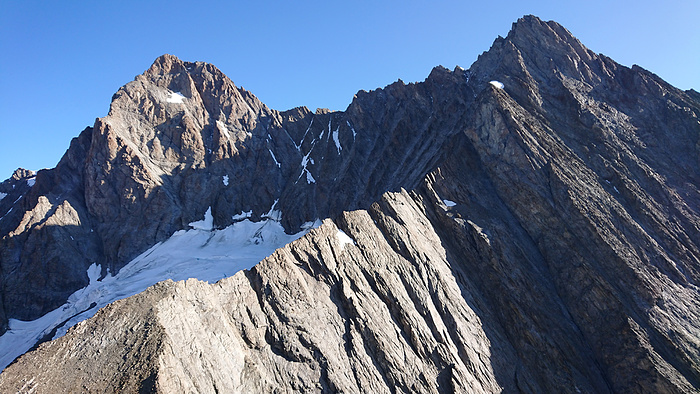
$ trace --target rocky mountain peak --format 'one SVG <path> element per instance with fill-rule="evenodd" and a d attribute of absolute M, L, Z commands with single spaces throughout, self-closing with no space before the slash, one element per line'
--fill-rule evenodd
<path fill-rule="evenodd" d="M 270 110 L 248 91 L 238 87 L 215 66 L 202 62 L 185 62 L 172 55 L 163 55 L 154 61 L 151 67 L 129 84 L 120 89 L 113 98 L 109 116 L 117 116 L 121 113 L 141 113 L 150 123 L 161 122 L 168 118 L 172 118 L 183 111 L 200 122 L 208 123 L 216 120 L 226 123 L 230 117 L 241 128 L 255 128 L 256 117 L 269 115 Z M 247 119 L 247 123 L 241 122 Z"/>
<path fill-rule="evenodd" d="M 555 21 L 544 21 L 533 15 L 527 15 L 514 22 L 505 40 L 513 42 L 516 46 L 524 48 L 531 47 L 538 47 L 542 50 L 550 49 L 554 50 L 558 46 L 565 45 L 574 49 L 574 51 L 583 53 L 588 51 L 578 39 L 567 29 Z"/>
<path fill-rule="evenodd" d="M 10 179 L 17 181 L 27 179 L 35 176 L 37 174 L 33 171 L 22 168 L 17 168 L 13 173 Z"/>
<path fill-rule="evenodd" d="M 186 72 L 188 67 L 192 67 L 193 63 L 187 62 L 187 63 L 181 60 L 176 56 L 169 54 L 163 54 L 154 60 L 154 61 L 148 70 L 143 74 L 150 75 L 162 75 L 174 73 Z"/>
<path fill-rule="evenodd" d="M 320 115 L 329 114 L 336 111 L 333 111 L 327 108 L 317 108 L 315 112 L 314 111 L 315 115 Z"/>
<path fill-rule="evenodd" d="M 611 73 L 608 68 L 618 67 L 614 62 L 607 62 L 606 58 L 598 56 L 584 46 L 566 29 L 554 21 L 545 22 L 534 16 L 526 16 L 515 22 L 509 34 L 504 38 L 500 37 L 495 40 L 490 50 L 482 54 L 470 69 L 474 82 L 480 83 L 482 87 L 491 80 L 497 80 L 505 84 L 506 90 L 537 105 L 541 102 L 538 91 L 564 78 L 596 86 Z"/>
<path fill-rule="evenodd" d="M 56 391 L 57 383 L 99 391 L 234 391 L 391 392 L 696 392 L 700 385 L 700 211 L 700 104 L 696 93 L 680 91 L 640 67 L 628 68 L 587 49 L 561 25 L 526 15 L 468 69 L 435 67 L 424 82 L 392 85 L 357 94 L 346 111 L 311 110 L 301 107 L 279 112 L 268 108 L 210 64 L 185 62 L 166 54 L 114 95 L 110 114 L 79 134 L 56 169 L 39 171 L 35 186 L 26 172 L 0 185 L 0 277 L 0 331 L 13 318 L 31 320 L 61 306 L 68 296 L 109 272 L 114 273 L 159 241 L 171 242 L 188 229 L 209 243 L 233 223 L 268 220 L 292 234 L 325 217 L 324 224 L 253 267 L 212 285 L 200 282 L 163 283 L 136 297 L 119 302 L 11 365 L 0 377 L 0 391 Z"/>

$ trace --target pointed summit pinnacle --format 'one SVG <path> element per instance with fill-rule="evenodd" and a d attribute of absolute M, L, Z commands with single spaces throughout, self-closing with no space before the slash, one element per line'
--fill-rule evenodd
<path fill-rule="evenodd" d="M 151 75 L 162 75 L 170 73 L 174 73 L 184 71 L 186 71 L 185 63 L 177 57 L 169 54 L 165 54 L 160 56 L 156 59 L 151 66 L 144 74 Z"/>
<path fill-rule="evenodd" d="M 595 56 L 593 52 L 586 48 L 574 35 L 561 25 L 554 21 L 544 21 L 533 15 L 526 15 L 513 24 L 511 30 L 505 40 L 512 43 L 522 51 L 528 51 L 534 49 L 541 51 L 550 51 L 557 53 L 573 51 L 579 57 L 588 61 Z"/>

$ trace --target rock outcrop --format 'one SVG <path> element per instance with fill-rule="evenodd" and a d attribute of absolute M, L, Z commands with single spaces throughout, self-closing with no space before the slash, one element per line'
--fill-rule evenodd
<path fill-rule="evenodd" d="M 562 26 L 530 16 L 520 20 L 467 70 L 436 68 L 422 84 L 397 83 L 376 91 L 359 93 L 345 112 L 272 111 L 209 65 L 165 56 L 115 95 L 109 115 L 81 134 L 56 169 L 39 172 L 31 189 L 26 182 L 15 203 L 0 207 L 19 211 L 1 220 L 2 238 L 3 301 L 7 317 L 37 316 L 61 295 L 21 286 L 17 274 L 25 264 L 43 262 L 42 252 L 80 273 L 92 259 L 105 260 L 114 271 L 140 251 L 212 209 L 216 227 L 227 226 L 242 211 L 257 219 L 279 208 L 285 228 L 292 230 L 317 217 L 329 217 L 320 228 L 283 248 L 250 270 L 211 285 L 196 281 L 162 283 L 137 296 L 114 303 L 59 338 L 18 359 L 0 375 L 0 390 L 68 391 L 249 392 L 617 392 L 621 393 L 696 392 L 700 387 L 700 103 L 696 91 L 682 92 L 637 65 L 629 69 L 587 49 Z M 67 234 L 80 242 L 65 257 L 41 245 L 42 239 L 64 242 Z M 38 300 L 30 311 L 15 306 L 24 300 Z M 52 275 L 56 288 L 70 289 L 81 284 L 62 284 Z"/>
<path fill-rule="evenodd" d="M 234 222 L 244 212 L 255 221 L 275 210 L 281 212 L 281 221 L 290 233 L 297 232 L 304 223 L 336 215 L 347 209 L 366 208 L 386 191 L 414 187 L 437 162 L 442 145 L 459 129 L 457 125 L 471 98 L 462 75 L 438 67 L 424 83 L 404 85 L 401 81 L 373 92 L 360 92 L 346 112 L 310 111 L 304 107 L 282 112 L 269 109 L 250 93 L 236 86 L 211 64 L 185 62 L 164 54 L 151 68 L 115 93 L 109 113 L 77 137 L 56 169 L 39 171 L 34 189 L 16 203 L 20 209 L 0 222 L 2 259 L 5 305 L 8 317 L 31 320 L 61 305 L 69 294 L 87 284 L 86 268 L 95 261 L 113 273 L 144 250 L 198 219 L 211 207 L 215 226 L 220 229 Z M 74 242 L 70 253 L 65 253 L 66 238 Z"/>

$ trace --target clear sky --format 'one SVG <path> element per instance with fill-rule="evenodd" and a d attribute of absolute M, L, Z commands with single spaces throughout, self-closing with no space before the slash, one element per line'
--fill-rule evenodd
<path fill-rule="evenodd" d="M 54 167 L 75 135 L 107 113 L 112 94 L 147 68 L 159 54 L 170 53 L 188 61 L 212 62 L 236 83 L 252 92 L 271 108 L 283 110 L 302 105 L 344 110 L 358 90 L 379 88 L 399 79 L 408 82 L 423 81 L 435 65 L 469 67 L 481 52 L 486 51 L 498 35 L 506 36 L 513 22 L 527 13 L 561 23 L 594 52 L 603 53 L 626 66 L 637 64 L 653 72 L 681 89 L 700 88 L 700 0 L 645 1 L 498 1 L 278 1 L 64 1 L 0 0 L 0 179 L 6 179 L 17 166 L 35 170 Z"/>

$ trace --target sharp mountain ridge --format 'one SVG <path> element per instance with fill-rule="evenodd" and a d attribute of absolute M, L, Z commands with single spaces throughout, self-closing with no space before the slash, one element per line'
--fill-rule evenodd
<path fill-rule="evenodd" d="M 545 392 L 688 393 L 700 390 L 700 102 L 697 91 L 680 91 L 639 66 L 628 68 L 586 48 L 561 25 L 526 15 L 468 69 L 436 67 L 423 83 L 398 83 L 356 95 L 346 111 L 272 110 L 209 64 L 185 62 L 166 54 L 114 95 L 109 114 L 77 136 L 56 168 L 33 173 L 20 171 L 0 185 L 0 262 L 2 283 L 0 321 L 6 330 L 8 319 L 34 319 L 61 305 L 70 294 L 89 284 L 88 267 L 99 261 L 103 276 L 115 272 L 145 250 L 210 212 L 214 228 L 222 229 L 244 218 L 277 220 L 292 234 L 318 218 L 326 218 L 322 225 L 251 268 L 216 283 L 164 281 L 135 296 L 111 304 L 58 338 L 19 358 L 0 375 L 0 391 L 215 392 Z"/>

